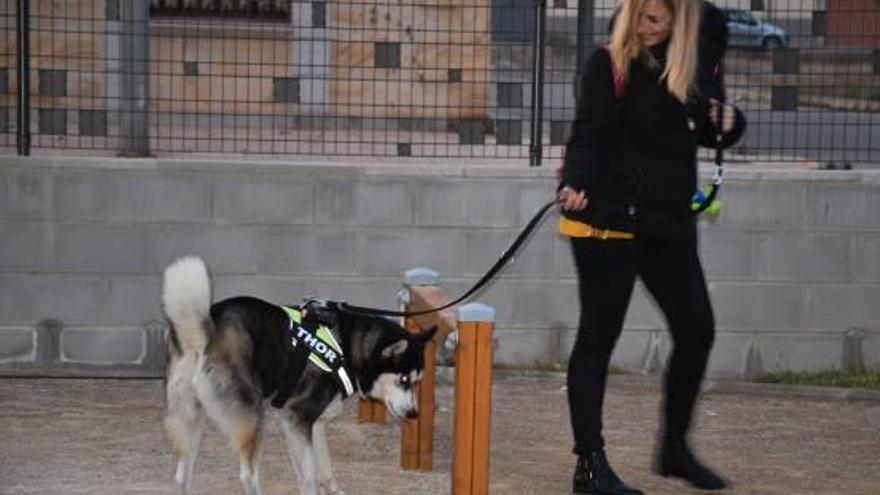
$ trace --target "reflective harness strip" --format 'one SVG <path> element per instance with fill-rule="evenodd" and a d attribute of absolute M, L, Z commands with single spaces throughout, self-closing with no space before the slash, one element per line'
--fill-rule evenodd
<path fill-rule="evenodd" d="M 307 354 L 309 361 L 324 372 L 333 374 L 344 397 L 347 398 L 354 394 L 355 389 L 345 366 L 345 362 L 341 346 L 328 327 L 318 322 L 311 322 L 307 316 L 304 319 L 302 310 L 294 307 L 281 306 L 290 320 L 289 333 L 293 364 L 290 368 L 302 368 L 295 363 L 296 360 L 304 360 Z M 298 380 L 299 376 L 284 376 L 288 383 L 283 383 L 279 395 L 272 403 L 277 407 L 282 407 L 292 391 L 293 385 L 292 380 Z M 313 326 L 317 326 L 316 330 L 310 330 Z"/>

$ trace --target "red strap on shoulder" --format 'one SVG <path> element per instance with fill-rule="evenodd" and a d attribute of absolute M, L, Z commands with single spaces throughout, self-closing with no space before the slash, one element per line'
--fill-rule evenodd
<path fill-rule="evenodd" d="M 623 79 L 616 69 L 613 59 L 611 59 L 610 63 L 614 85 L 615 98 L 622 99 L 625 95 L 625 85 Z M 607 53 L 610 59 L 611 57 L 611 53 L 609 44 L 605 44 L 601 46 Z"/>

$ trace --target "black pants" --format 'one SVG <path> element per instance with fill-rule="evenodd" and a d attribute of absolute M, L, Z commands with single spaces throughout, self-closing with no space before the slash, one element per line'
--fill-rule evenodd
<path fill-rule="evenodd" d="M 568 395 L 575 440 L 575 453 L 581 455 L 603 447 L 602 428 L 602 409 L 610 356 L 621 332 L 636 278 L 640 277 L 664 314 L 673 340 L 673 350 L 666 369 L 663 427 L 666 436 L 674 440 L 684 440 L 691 423 L 692 415 L 714 338 L 714 319 L 703 271 L 697 255 L 696 241 L 675 242 L 657 239 L 639 238 L 632 240 L 601 240 L 589 238 L 572 238 L 573 253 L 578 274 L 581 311 L 578 332 L 568 367 Z M 612 411 L 611 414 L 626 414 L 626 411 Z"/>

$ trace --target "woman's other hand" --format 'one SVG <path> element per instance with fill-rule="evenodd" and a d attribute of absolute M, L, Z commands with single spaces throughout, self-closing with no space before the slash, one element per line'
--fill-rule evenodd
<path fill-rule="evenodd" d="M 586 196 L 584 191 L 576 191 L 568 186 L 563 186 L 558 193 L 558 199 L 564 211 L 579 211 L 585 209 L 588 203 L 588 199 Z"/>
<path fill-rule="evenodd" d="M 719 112 L 721 113 L 722 131 L 726 134 L 732 131 L 735 124 L 736 110 L 734 106 L 729 104 L 723 104 L 717 100 L 710 98 L 709 115 L 710 120 L 717 128 L 719 120 Z"/>

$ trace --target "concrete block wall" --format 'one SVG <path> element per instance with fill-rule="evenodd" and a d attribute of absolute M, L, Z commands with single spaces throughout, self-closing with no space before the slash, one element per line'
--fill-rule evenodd
<path fill-rule="evenodd" d="M 423 165 L 394 166 L 249 162 L 0 157 L 0 370 L 1 374 L 157 376 L 163 375 L 165 326 L 158 301 L 162 270 L 172 260 L 186 254 L 201 254 L 212 269 L 215 299 L 246 293 L 284 304 L 312 296 L 393 308 L 406 269 L 427 265 L 441 274 L 441 283 L 454 296 L 467 289 L 492 264 L 537 209 L 554 196 L 554 168 Z M 712 375 L 749 376 L 784 369 L 826 369 L 880 364 L 880 172 L 730 169 L 723 192 L 724 210 L 718 218 L 701 221 L 701 254 L 709 279 L 719 332 L 709 368 Z M 578 314 L 576 282 L 568 244 L 555 232 L 555 217 L 548 219 L 513 263 L 478 299 L 496 308 L 497 361 L 508 365 L 564 364 L 574 339 Z M 613 365 L 648 372 L 660 371 L 671 347 L 664 322 L 641 285 L 636 291 Z"/>

